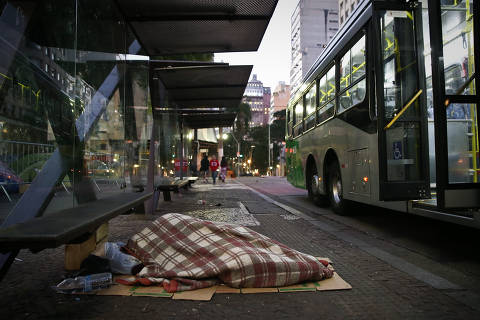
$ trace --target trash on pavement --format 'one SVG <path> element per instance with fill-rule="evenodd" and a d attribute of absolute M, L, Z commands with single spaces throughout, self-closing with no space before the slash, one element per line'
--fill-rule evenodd
<path fill-rule="evenodd" d="M 105 242 L 100 248 L 93 253 L 95 255 L 105 259 L 109 262 L 109 267 L 112 273 L 119 274 L 130 274 L 128 275 L 137 274 L 141 270 L 143 266 L 140 260 L 131 255 L 127 253 L 122 252 L 122 247 L 126 244 L 122 242 Z"/>
<path fill-rule="evenodd" d="M 99 273 L 86 276 L 81 276 L 73 278 L 68 278 L 59 283 L 57 286 L 53 287 L 57 292 L 62 293 L 68 294 L 77 293 L 85 293 L 109 287 L 112 283 L 112 273 Z"/>

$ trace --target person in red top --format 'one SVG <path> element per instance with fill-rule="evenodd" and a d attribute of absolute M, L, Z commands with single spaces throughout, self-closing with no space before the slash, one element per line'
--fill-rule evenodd
<path fill-rule="evenodd" d="M 218 173 L 217 170 L 219 166 L 219 164 L 218 160 L 217 160 L 215 155 L 212 155 L 212 157 L 210 161 L 210 168 L 212 176 L 213 184 L 217 183 L 216 182 L 216 178 Z"/>

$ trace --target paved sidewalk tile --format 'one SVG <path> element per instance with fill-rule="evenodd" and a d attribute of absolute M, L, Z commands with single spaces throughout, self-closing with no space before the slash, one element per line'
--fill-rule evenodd
<path fill-rule="evenodd" d="M 202 319 L 304 319 L 469 319 L 480 318 L 479 314 L 445 294 L 419 281 L 361 250 L 355 246 L 321 230 L 307 221 L 293 217 L 280 208 L 276 208 L 248 189 L 229 181 L 215 186 L 199 183 L 189 190 L 173 195 L 171 202 L 161 202 L 154 216 L 134 215 L 120 216 L 111 220 L 109 240 L 126 240 L 147 225 L 159 215 L 170 212 L 176 212 L 185 214 L 202 212 L 202 218 L 222 220 L 231 217 L 221 211 L 233 212 L 233 216 L 252 216 L 260 224 L 249 226 L 255 230 L 300 251 L 317 256 L 323 256 L 332 259 L 335 270 L 352 286 L 353 290 L 318 292 L 270 293 L 245 295 L 239 294 L 227 294 L 215 295 L 210 302 L 184 301 L 143 297 L 75 296 L 56 294 L 50 287 L 61 281 L 63 274 L 63 247 L 43 251 L 37 254 L 22 251 L 1 284 L 2 294 L 0 301 L 0 311 L 3 319 L 23 318 L 28 319 L 48 318 L 67 319 L 128 319 L 149 318 Z M 205 204 L 199 204 L 198 200 L 205 200 Z"/>

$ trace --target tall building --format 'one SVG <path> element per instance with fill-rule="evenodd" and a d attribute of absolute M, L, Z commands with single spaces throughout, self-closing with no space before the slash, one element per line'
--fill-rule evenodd
<path fill-rule="evenodd" d="M 343 25 L 348 17 L 353 11 L 354 9 L 357 5 L 359 1 L 360 0 L 339 0 L 339 9 L 340 25 Z"/>
<path fill-rule="evenodd" d="M 296 90 L 301 83 L 304 76 L 326 46 L 328 42 L 338 30 L 339 25 L 338 14 L 338 0 L 300 0 L 291 18 L 291 59 L 290 80 L 292 92 Z"/>
<path fill-rule="evenodd" d="M 273 120 L 273 115 L 277 112 L 286 109 L 290 96 L 290 85 L 286 84 L 284 81 L 280 81 L 275 88 L 273 92 L 271 97 L 270 112 L 270 120 L 269 118 L 270 124 Z"/>
<path fill-rule="evenodd" d="M 245 103 L 249 104 L 251 112 L 251 116 L 250 125 L 251 127 L 267 125 L 269 117 L 270 103 L 271 89 L 268 87 L 264 87 L 262 82 L 257 79 L 257 75 L 255 73 L 252 78 L 248 83 L 242 100 Z"/>

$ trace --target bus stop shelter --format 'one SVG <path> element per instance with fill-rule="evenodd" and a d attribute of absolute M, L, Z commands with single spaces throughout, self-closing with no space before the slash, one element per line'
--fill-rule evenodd
<path fill-rule="evenodd" d="M 4 132 L 14 132 L 19 123 L 25 128 L 23 136 L 9 136 L 9 143 L 21 144 L 33 140 L 51 145 L 55 151 L 41 154 L 44 158 L 33 173 L 26 192 L 16 197 L 14 205 L 3 220 L 0 230 L 0 279 L 4 276 L 19 250 L 28 248 L 37 251 L 77 240 L 94 231 L 99 225 L 139 204 L 145 203 L 146 210 L 153 210 L 151 199 L 155 177 L 163 173 L 170 153 L 186 155 L 184 136 L 186 132 L 198 128 L 231 126 L 251 71 L 252 66 L 231 66 L 209 62 L 181 61 L 165 56 L 199 53 L 257 51 L 278 0 L 209 1 L 185 0 L 153 1 L 149 0 L 131 1 L 122 0 L 97 2 L 73 0 L 58 5 L 52 0 L 34 1 L 6 1 L 0 8 L 0 27 L 2 31 L 0 42 L 0 88 L 5 91 L 0 104 L 20 104 L 15 95 L 22 94 L 20 109 L 26 113 L 2 114 Z M 116 174 L 114 182 L 121 187 L 107 192 L 107 183 L 100 188 L 91 165 L 103 150 L 109 151 L 106 157 L 112 166 L 104 172 Z M 59 195 L 58 188 L 67 182 L 71 187 L 63 199 Z M 135 193 L 135 185 L 139 181 L 147 191 Z M 9 158 L 21 159 L 22 155 L 13 154 Z M 22 91 L 16 89 L 17 83 L 22 84 Z"/>

